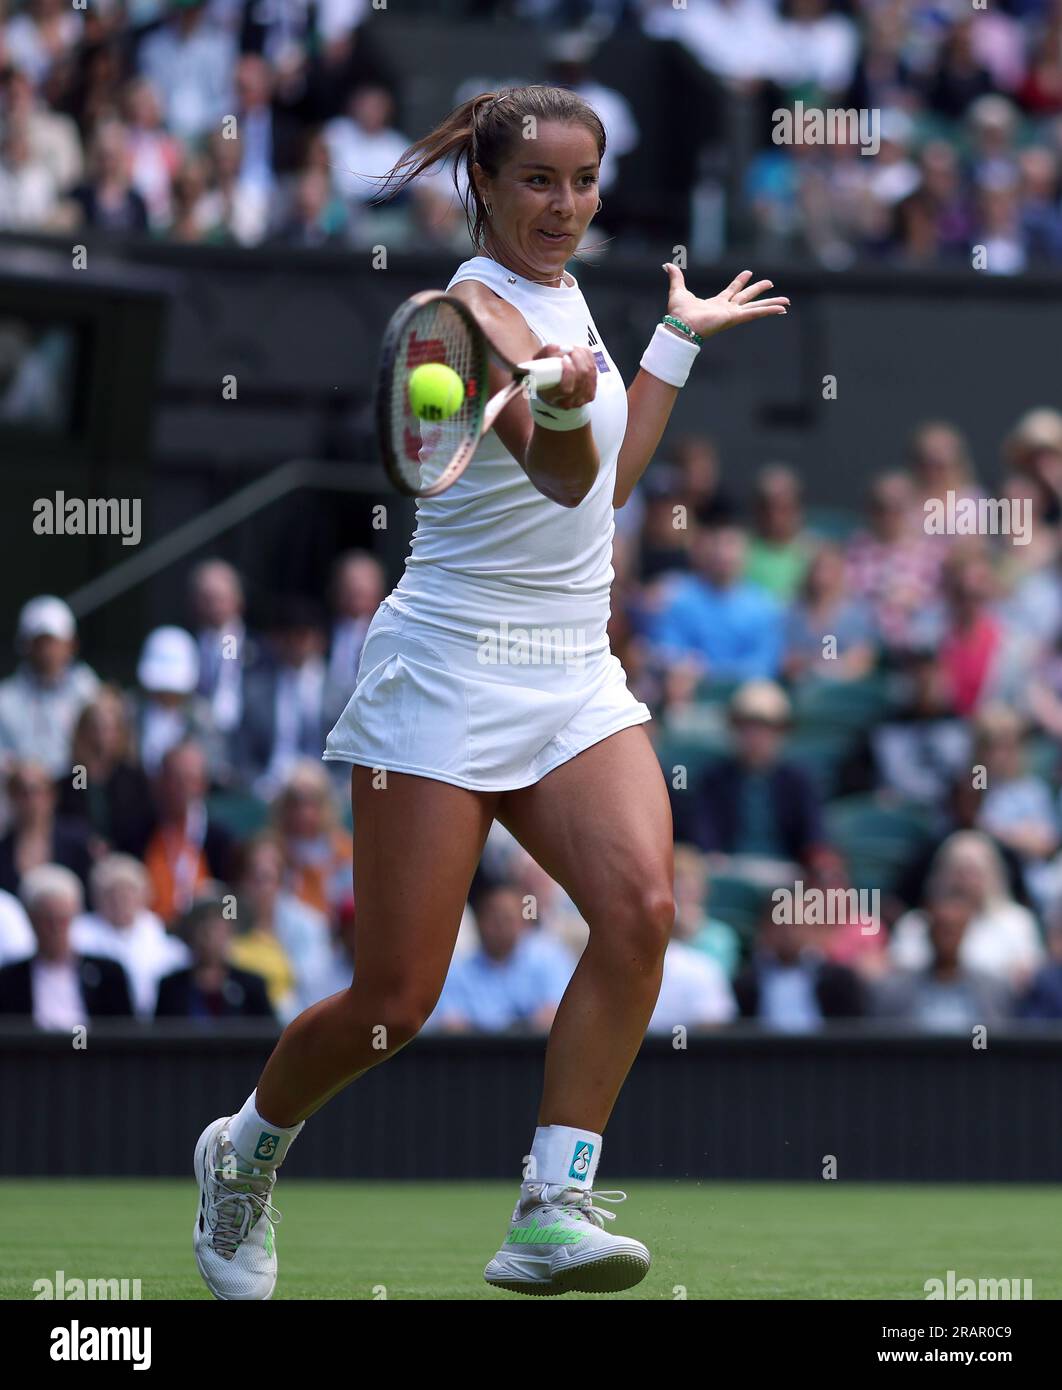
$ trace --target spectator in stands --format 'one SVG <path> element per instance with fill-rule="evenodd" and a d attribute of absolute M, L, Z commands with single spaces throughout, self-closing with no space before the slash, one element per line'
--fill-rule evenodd
<path fill-rule="evenodd" d="M 918 644 L 937 646 L 941 673 L 954 711 L 964 718 L 973 714 L 983 700 L 1002 695 L 1016 684 L 1020 687 L 1026 673 L 1007 661 L 1008 636 L 993 606 L 998 587 L 994 572 L 978 538 L 970 537 L 968 546 L 953 549 L 941 570 L 941 597 L 927 608 L 914 626 Z"/>
<path fill-rule="evenodd" d="M 779 30 L 778 58 L 773 75 L 774 81 L 789 95 L 806 95 L 809 90 L 826 105 L 828 98 L 841 95 L 852 82 L 859 45 L 859 34 L 851 19 L 831 8 L 830 0 L 782 0 L 779 9 L 783 17 Z"/>
<path fill-rule="evenodd" d="M 291 767 L 273 804 L 272 820 L 283 849 L 285 865 L 284 887 L 306 904 L 331 918 L 350 900 L 352 893 L 352 857 L 350 835 L 340 828 L 330 781 L 319 760 L 305 760 Z"/>
<path fill-rule="evenodd" d="M 45 82 L 50 71 L 75 49 L 82 37 L 85 13 L 59 0 L 30 0 L 29 4 L 8 20 L 3 32 L 3 41 L 8 60 L 28 77 L 35 87 Z"/>
<path fill-rule="evenodd" d="M 369 624 L 383 599 L 385 590 L 384 570 L 379 561 L 366 551 L 348 551 L 338 557 L 332 570 L 331 597 L 333 615 L 328 656 L 328 680 L 330 704 L 337 718 L 347 703 L 356 683 L 362 648 Z"/>
<path fill-rule="evenodd" d="M 157 92 L 146 78 L 136 78 L 129 82 L 124 93 L 124 114 L 126 122 L 131 184 L 145 204 L 152 229 L 164 228 L 170 224 L 172 215 L 171 188 L 183 158 L 183 150 L 180 142 L 164 128 Z"/>
<path fill-rule="evenodd" d="M 969 777 L 971 743 L 969 727 L 957 714 L 954 693 L 937 650 L 928 645 L 906 649 L 898 663 L 902 683 L 898 709 L 867 731 L 842 780 L 848 792 L 879 790 L 931 807 L 942 806 L 960 774 Z"/>
<path fill-rule="evenodd" d="M 95 863 L 90 876 L 90 893 L 94 911 L 77 916 L 72 925 L 70 942 L 78 953 L 117 961 L 125 972 L 130 988 L 135 1011 L 139 1017 L 150 1018 L 154 1015 L 159 982 L 162 977 L 186 965 L 190 958 L 188 949 L 179 938 L 167 932 L 160 918 L 146 906 L 150 886 L 147 872 L 139 861 L 127 854 L 111 854 Z"/>
<path fill-rule="evenodd" d="M 1048 264 L 1062 260 L 1062 198 L 1060 194 L 1060 161 L 1057 152 L 1045 146 L 1031 146 L 1020 152 L 1022 238 L 1031 262 Z"/>
<path fill-rule="evenodd" d="M 44 766 L 29 760 L 22 760 L 11 764 L 7 779 L 7 790 L 11 808 L 11 825 L 0 841 L 0 887 L 14 893 L 23 876 L 40 865 L 56 863 L 73 872 L 82 883 L 86 882 L 92 860 L 85 831 L 79 823 L 66 821 L 56 815 L 56 790 Z"/>
<path fill-rule="evenodd" d="M 205 137 L 219 125 L 224 115 L 234 113 L 232 83 L 235 49 L 231 36 L 207 18 L 205 0 L 171 0 L 170 14 L 164 24 L 150 33 L 141 44 L 138 57 L 139 70 L 161 95 L 168 129 L 182 140 L 193 143 Z"/>
<path fill-rule="evenodd" d="M 151 884 L 150 906 L 167 924 L 186 911 L 204 882 L 228 878 L 232 845 L 230 834 L 210 817 L 205 799 L 209 783 L 207 762 L 202 746 L 190 740 L 175 744 L 163 757 L 153 785 L 155 812 L 148 829 L 144 859 Z"/>
<path fill-rule="evenodd" d="M 81 712 L 74 730 L 70 760 L 72 766 L 56 780 L 58 814 L 69 822 L 79 823 L 98 848 L 113 848 L 136 856 L 143 851 L 147 807 L 150 801 L 149 782 L 136 762 L 128 711 L 121 694 L 112 686 L 102 686 Z"/>
<path fill-rule="evenodd" d="M 35 948 L 35 938 L 29 918 L 18 898 L 8 891 L 0 889 L 0 967 L 31 956 Z"/>
<path fill-rule="evenodd" d="M 713 959 L 694 948 L 690 943 L 672 936 L 665 950 L 659 995 L 647 1027 L 647 1032 L 671 1034 L 678 1028 L 697 1031 L 729 1023 L 736 1018 L 738 1011 L 731 985 L 722 967 Z"/>
<path fill-rule="evenodd" d="M 922 181 L 918 191 L 924 198 L 934 221 L 934 235 L 941 260 L 968 260 L 973 228 L 973 209 L 963 180 L 961 163 L 955 146 L 942 139 L 928 141 L 922 148 L 919 158 Z"/>
<path fill-rule="evenodd" d="M 909 455 L 916 489 L 909 523 L 915 534 L 927 535 L 926 522 L 930 510 L 942 504 L 946 505 L 949 493 L 954 495 L 956 501 L 967 498 L 976 499 L 984 494 L 973 475 L 972 463 L 967 444 L 961 432 L 947 421 L 927 421 L 918 426 L 909 442 Z M 932 537 L 939 549 L 954 541 L 952 535 Z"/>
<path fill-rule="evenodd" d="M 797 599 L 787 613 L 782 673 L 791 681 L 806 680 L 848 681 L 861 679 L 872 670 L 876 659 L 869 613 L 863 603 L 850 597 L 846 584 L 844 553 L 838 545 L 827 543 L 820 546 L 811 559 Z"/>
<path fill-rule="evenodd" d="M 193 1018 L 209 1024 L 225 1018 L 252 1018 L 275 1019 L 263 977 L 231 965 L 229 958 L 232 940 L 232 926 L 220 901 L 208 900 L 196 903 L 185 913 L 179 932 L 191 951 L 191 965 L 166 976 L 159 983 L 156 1018 Z"/>
<path fill-rule="evenodd" d="M 1047 960 L 1035 974 L 1018 1004 L 1017 1015 L 1022 1018 L 1033 1020 L 1062 1020 L 1062 899 L 1058 899 L 1047 915 L 1046 934 Z"/>
<path fill-rule="evenodd" d="M 595 79 L 591 67 L 597 48 L 596 40 L 585 31 L 570 30 L 555 35 L 547 40 L 547 83 L 574 91 L 584 99 L 600 117 L 606 134 L 606 151 L 599 167 L 598 188 L 601 195 L 614 185 L 618 172 L 618 161 L 638 145 L 640 137 L 638 124 L 629 103 L 621 93 Z"/>
<path fill-rule="evenodd" d="M 219 558 L 197 564 L 188 583 L 193 632 L 198 649 L 198 693 L 208 704 L 213 725 L 222 735 L 229 735 L 238 727 L 242 716 L 244 672 L 255 664 L 257 644 L 247 629 L 244 616 L 245 600 L 242 581 L 234 567 Z"/>
<path fill-rule="evenodd" d="M 785 465 L 771 465 L 761 470 L 756 480 L 753 499 L 754 531 L 748 546 L 744 575 L 745 581 L 759 586 L 781 601 L 789 601 L 797 593 L 806 573 L 813 547 L 804 531 L 800 480 L 796 473 Z"/>
<path fill-rule="evenodd" d="M 677 471 L 666 464 L 657 464 L 645 475 L 637 488 L 643 504 L 644 517 L 641 529 L 638 568 L 642 583 L 649 584 L 663 576 L 677 572 L 688 572 L 690 565 L 690 513 L 683 499 L 682 483 Z"/>
<path fill-rule="evenodd" d="M 346 243 L 348 228 L 348 213 L 341 200 L 334 196 L 330 172 L 315 168 L 305 168 L 295 178 L 289 213 L 278 229 L 273 239 L 276 244 L 297 248 L 311 249 L 342 246 Z"/>
<path fill-rule="evenodd" d="M 1058 563 L 1062 553 L 1059 528 L 1048 519 L 1052 500 L 1048 489 L 1040 479 L 1027 473 L 1011 472 L 1003 481 L 999 497 L 1011 507 L 1011 517 L 1027 527 L 1020 543 L 1017 535 L 1001 533 L 992 539 L 996 549 L 996 570 L 1003 596 L 1001 614 L 1008 629 L 1017 629 L 1037 648 L 1052 644 L 1062 628 L 1062 575 Z"/>
<path fill-rule="evenodd" d="M 1053 648 L 1042 656 L 1035 666 L 1028 690 L 1027 701 L 1028 712 L 1040 729 L 1062 744 L 1062 633 Z"/>
<path fill-rule="evenodd" d="M 264 978 L 272 1007 L 278 1018 L 285 1024 L 325 995 L 331 952 L 328 918 L 283 889 L 284 853 L 278 838 L 265 833 L 254 838 L 243 850 L 237 879 L 238 931 L 229 953 L 229 962 Z"/>
<path fill-rule="evenodd" d="M 80 181 L 83 165 L 81 141 L 76 124 L 68 115 L 50 108 L 40 99 L 27 73 L 13 66 L 0 69 L 0 109 L 6 122 L 19 125 L 25 130 L 32 165 L 48 170 L 56 190 L 65 190 Z"/>
<path fill-rule="evenodd" d="M 802 768 L 784 759 L 784 742 L 791 718 L 790 704 L 783 690 L 771 681 L 751 681 L 738 688 L 730 701 L 730 718 L 735 750 L 709 767 L 688 799 L 685 792 L 673 792 L 676 817 L 676 838 L 689 841 L 714 856 L 727 856 L 726 871 L 753 877 L 776 877 L 781 863 L 791 867 L 807 861 L 814 850 L 824 842 L 818 793 Z M 713 867 L 722 868 L 724 863 L 717 859 Z"/>
<path fill-rule="evenodd" d="M 139 233 L 148 231 L 149 221 L 145 201 L 132 185 L 132 165 L 130 141 L 126 127 L 119 120 L 107 119 L 96 126 L 89 150 L 87 180 L 79 184 L 70 192 L 69 197 L 77 210 L 80 224 L 85 227 L 119 233 Z"/>
<path fill-rule="evenodd" d="M 832 846 L 822 846 L 813 855 L 803 882 L 804 894 L 821 893 L 823 904 L 838 904 L 827 908 L 827 920 L 821 924 L 817 944 L 828 961 L 854 970 L 863 981 L 879 979 L 889 968 L 884 918 L 887 907 L 887 894 L 868 901 L 853 888 L 844 856 Z"/>
<path fill-rule="evenodd" d="M 940 892 L 970 897 L 975 908 L 960 947 L 960 960 L 964 967 L 985 973 L 1020 990 L 1043 961 L 1044 952 L 1033 913 L 1015 902 L 1009 892 L 1001 856 L 989 837 L 978 831 L 961 831 L 952 835 L 938 851 L 927 885 L 925 901 L 933 901 Z M 929 966 L 931 956 L 928 921 L 923 911 L 917 910 L 904 914 L 894 926 L 890 942 L 890 959 L 899 969 L 920 970 Z"/>
<path fill-rule="evenodd" d="M 1005 1022 L 1011 1012 L 1012 994 L 1004 980 L 968 965 L 963 945 L 977 909 L 972 899 L 952 888 L 940 888 L 932 892 L 925 907 L 928 960 L 923 968 L 897 971 L 878 982 L 874 1002 L 874 1013 L 934 1032 L 967 1032 L 974 1026 Z"/>
<path fill-rule="evenodd" d="M 339 913 L 338 921 L 332 936 L 327 965 L 323 977 L 320 997 L 325 998 L 349 988 L 354 978 L 356 915 L 352 903 Z"/>
<path fill-rule="evenodd" d="M 678 474 L 679 502 L 685 506 L 687 517 L 696 517 L 704 526 L 715 521 L 731 521 L 736 512 L 734 501 L 722 482 L 719 453 L 714 441 L 705 435 L 693 434 L 679 437 L 672 446 L 671 456 Z"/>
<path fill-rule="evenodd" d="M 754 954 L 733 984 L 742 1017 L 756 1020 L 770 1028 L 790 1032 L 813 1032 L 828 1020 L 861 1017 L 866 1009 L 863 986 L 854 971 L 826 959 L 814 943 L 816 928 L 787 922 L 777 903 L 770 903 L 761 915 Z"/>
<path fill-rule="evenodd" d="M 61 225 L 60 192 L 53 173 L 46 163 L 33 152 L 25 117 L 5 118 L 0 139 L 0 228 L 14 230 L 46 229 Z"/>
<path fill-rule="evenodd" d="M 733 978 L 737 971 L 741 955 L 741 942 L 737 932 L 726 922 L 709 914 L 711 894 L 707 863 L 704 855 L 692 845 L 678 843 L 674 848 L 675 922 L 673 936 L 709 958 L 721 969 L 727 979 Z"/>
<path fill-rule="evenodd" d="M 454 959 L 429 1026 L 447 1032 L 466 1032 L 547 1031 L 573 972 L 573 960 L 564 949 L 544 933 L 534 931 L 523 915 L 523 901 L 519 890 L 506 883 L 485 884 L 475 891 L 472 901 L 481 948 L 477 953 Z"/>
<path fill-rule="evenodd" d="M 207 748 L 211 763 L 217 765 L 219 749 L 208 706 L 196 693 L 199 677 L 199 659 L 195 641 L 186 630 L 172 625 L 155 628 L 145 639 L 137 665 L 137 677 L 141 692 L 137 700 L 135 717 L 139 760 L 146 773 L 153 777 L 168 750 L 188 739 L 199 739 Z"/>
<path fill-rule="evenodd" d="M 319 758 L 330 726 L 327 695 L 326 626 L 316 604 L 295 594 L 277 599 L 271 607 L 266 659 L 245 675 L 242 719 L 235 740 L 235 758 L 239 776 L 264 800 L 275 794 L 291 768 L 302 758 Z"/>
<path fill-rule="evenodd" d="M 940 549 L 925 533 L 920 515 L 913 527 L 910 522 L 916 506 L 913 483 L 906 474 L 895 472 L 878 475 L 870 485 L 868 527 L 852 536 L 847 549 L 848 587 L 852 596 L 869 604 L 879 641 L 889 652 L 906 646 L 912 637 L 912 621 L 924 610 L 936 592 L 943 557 Z"/>
<path fill-rule="evenodd" d="M 763 80 L 773 77 L 780 57 L 780 22 L 773 6 L 766 0 L 702 0 L 678 11 L 668 0 L 645 0 L 642 17 L 643 32 L 654 39 L 672 39 L 685 46 L 705 69 L 725 81 L 729 88 L 745 93 L 755 90 Z"/>
<path fill-rule="evenodd" d="M 60 598 L 44 595 L 29 600 L 20 612 L 15 642 L 22 659 L 14 674 L 0 683 L 0 762 L 8 762 L 13 758 L 27 758 L 43 764 L 53 776 L 67 775 L 70 769 L 70 744 L 75 724 L 83 705 L 95 695 L 100 681 L 87 664 L 76 660 L 77 642 L 74 615 Z"/>
<path fill-rule="evenodd" d="M 1009 469 L 1029 475 L 1042 483 L 1049 499 L 1044 519 L 1049 525 L 1058 526 L 1062 518 L 1062 413 L 1052 408 L 1040 407 L 1027 412 L 1020 418 L 1004 442 L 1004 459 Z"/>
<path fill-rule="evenodd" d="M 968 110 L 965 133 L 968 144 L 973 146 L 968 168 L 974 185 L 1013 177 L 1018 171 L 1017 141 L 1021 125 L 1020 113 L 1009 99 L 997 94 L 987 94 L 977 99 Z"/>
<path fill-rule="evenodd" d="M 100 956 L 79 954 L 71 942 L 71 924 L 83 906 L 81 881 L 67 869 L 55 864 L 41 864 L 25 875 L 19 892 L 33 927 L 36 943 L 34 955 L 0 969 L 0 1014 L 31 1018 L 39 1029 L 69 1033 L 72 1029 L 88 1026 L 91 1020 L 104 1017 L 130 1017 L 133 1011 L 126 975 L 118 963 Z"/>
<path fill-rule="evenodd" d="M 692 572 L 671 580 L 660 614 L 649 616 L 647 636 L 663 660 L 674 661 L 685 657 L 696 663 L 702 678 L 720 681 L 776 676 L 781 662 L 782 609 L 772 597 L 743 578 L 747 550 L 744 530 L 727 523 L 694 526 L 691 542 Z"/>
<path fill-rule="evenodd" d="M 1026 76 L 1017 96 L 1023 108 L 1032 115 L 1045 116 L 1062 112 L 1062 8 L 1056 3 L 1045 6 L 1046 13 L 1035 37 Z"/>
<path fill-rule="evenodd" d="M 387 88 L 377 84 L 367 84 L 353 90 L 349 96 L 345 114 L 330 121 L 324 126 L 324 136 L 335 172 L 336 185 L 341 195 L 354 207 L 364 209 L 381 191 L 383 178 L 399 161 L 412 142 L 391 124 L 394 116 L 394 100 Z M 396 203 L 404 199 L 399 193 Z"/>
<path fill-rule="evenodd" d="M 977 99 L 993 92 L 992 76 L 979 60 L 974 47 L 975 20 L 971 14 L 954 19 L 937 53 L 935 62 L 925 79 L 926 99 L 931 110 L 949 120 L 960 120 Z"/>
<path fill-rule="evenodd" d="M 976 203 L 977 214 L 973 234 L 975 244 L 983 248 L 983 264 L 979 267 L 991 274 L 1017 274 L 1026 269 L 1028 259 L 1022 222 L 1018 174 L 1014 172 L 994 172 L 984 176 L 978 187 Z"/>
<path fill-rule="evenodd" d="M 187 154 L 174 178 L 172 189 L 172 218 L 166 230 L 166 237 L 173 242 L 192 244 L 226 244 L 233 239 L 249 245 L 260 238 L 261 231 L 246 239 L 237 233 L 234 210 L 223 189 L 211 187 L 210 180 L 214 167 L 205 158 L 195 154 Z"/>
<path fill-rule="evenodd" d="M 963 759 L 961 769 L 948 792 L 946 801 L 942 807 L 942 823 L 938 832 L 929 836 L 904 867 L 894 888 L 895 896 L 905 908 L 916 908 L 924 899 L 927 884 L 939 851 L 946 841 L 958 830 L 976 830 L 985 789 L 975 785 L 971 773 L 972 749 Z M 997 843 L 995 847 L 1000 856 L 1008 895 L 1023 906 L 1028 905 L 1021 860 L 1011 848 Z"/>
<path fill-rule="evenodd" d="M 1022 864 L 1026 888 L 1032 900 L 1042 906 L 1062 889 L 1057 868 L 1052 862 L 1062 843 L 1062 827 L 1052 790 L 1044 779 L 1031 773 L 1026 764 L 1026 728 L 1020 715 L 1003 704 L 988 704 L 981 709 L 975 722 L 974 764 L 985 769 L 986 787 L 977 819 L 977 827 L 1017 854 Z"/>

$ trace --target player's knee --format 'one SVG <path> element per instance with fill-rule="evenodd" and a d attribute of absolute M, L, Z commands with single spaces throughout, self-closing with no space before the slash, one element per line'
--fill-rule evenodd
<path fill-rule="evenodd" d="M 668 886 L 644 885 L 630 894 L 625 915 L 625 945 L 630 955 L 648 968 L 655 968 L 662 958 L 671 935 L 675 918 L 675 905 L 673 893 Z"/>
<path fill-rule="evenodd" d="M 436 1005 L 437 993 L 399 982 L 389 987 L 377 988 L 362 994 L 354 987 L 351 991 L 351 1017 L 354 1030 L 360 1037 L 368 1030 L 371 1035 L 372 1045 L 383 1054 L 391 1053 L 406 1045 L 418 1034 Z"/>

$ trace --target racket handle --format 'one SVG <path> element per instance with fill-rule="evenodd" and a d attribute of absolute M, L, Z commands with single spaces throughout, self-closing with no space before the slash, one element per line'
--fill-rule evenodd
<path fill-rule="evenodd" d="M 523 373 L 532 380 L 538 390 L 559 384 L 562 379 L 564 360 L 559 357 L 547 357 L 535 359 L 517 364 L 517 370 Z"/>

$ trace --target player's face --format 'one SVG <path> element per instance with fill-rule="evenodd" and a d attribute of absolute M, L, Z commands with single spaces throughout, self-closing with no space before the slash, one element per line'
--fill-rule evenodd
<path fill-rule="evenodd" d="M 485 192 L 493 210 L 488 237 L 503 263 L 532 279 L 544 282 L 560 279 L 566 264 L 579 245 L 597 208 L 599 164 L 597 143 L 590 131 L 581 124 L 539 122 L 534 138 L 518 138 L 516 149 Z"/>

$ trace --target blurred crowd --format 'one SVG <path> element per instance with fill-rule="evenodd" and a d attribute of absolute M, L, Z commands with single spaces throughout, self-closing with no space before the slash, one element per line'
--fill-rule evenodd
<path fill-rule="evenodd" d="M 625 96 L 604 82 L 599 45 L 616 31 L 680 45 L 720 102 L 718 128 L 707 137 L 696 185 L 678 192 L 720 224 L 715 233 L 690 216 L 699 255 L 734 247 L 771 255 L 797 251 L 833 268 L 868 259 L 904 266 L 956 262 L 1003 274 L 1062 263 L 1062 0 L 1005 0 L 981 9 L 957 0 L 688 0 L 514 0 L 492 4 L 468 0 L 466 23 L 508 17 L 541 29 L 548 65 L 545 80 L 574 88 L 598 110 L 609 138 L 600 184 L 606 204 L 591 242 L 604 230 L 617 248 L 635 231 L 607 199 L 625 156 L 645 139 L 682 139 L 680 123 L 644 136 Z M 379 43 L 377 25 L 389 17 L 365 0 L 96 0 L 84 9 L 63 0 L 16 0 L 0 30 L 0 229 L 65 231 L 82 227 L 194 243 L 299 246 L 435 246 L 468 250 L 465 218 L 451 168 L 438 167 L 385 205 L 372 205 L 383 176 L 422 131 L 401 130 L 399 114 L 416 70 L 412 63 L 397 68 Z M 774 112 L 807 109 L 873 112 L 873 153 L 856 141 L 778 143 Z M 472 95 L 465 73 L 454 73 L 453 103 Z M 509 80 L 543 80 L 539 71 Z"/>
<path fill-rule="evenodd" d="M 748 1018 L 768 1027 L 802 1032 L 836 1019 L 879 1019 L 942 1032 L 1019 1019 L 1062 1020 L 1062 413 L 1041 406 L 1014 421 L 995 458 L 979 460 L 953 422 L 928 420 L 912 430 L 907 458 L 870 481 L 865 514 L 806 506 L 797 473 L 780 460 L 765 464 L 739 504 L 711 439 L 686 435 L 666 447 L 617 518 L 610 641 L 655 720 L 649 727 L 673 799 L 676 921 L 651 1032 L 711 1028 Z M 321 763 L 324 738 L 352 692 L 366 630 L 389 586 L 376 558 L 353 551 L 336 558 L 327 609 L 295 595 L 259 604 L 264 620 L 254 624 L 239 573 L 222 558 L 203 559 L 187 575 L 187 612 L 144 635 L 132 690 L 105 681 L 78 647 L 76 619 L 61 598 L 42 593 L 23 604 L 16 634 L 18 665 L 0 684 L 0 1012 L 62 1030 L 105 1016 L 286 1019 L 351 982 L 357 921 L 347 765 Z M 487 840 L 442 996 L 427 1027 L 444 1032 L 540 1031 L 547 1027 L 587 941 L 588 927 L 561 887 L 496 823 Z M 977 464 L 1000 481 L 991 495 Z"/>

